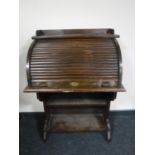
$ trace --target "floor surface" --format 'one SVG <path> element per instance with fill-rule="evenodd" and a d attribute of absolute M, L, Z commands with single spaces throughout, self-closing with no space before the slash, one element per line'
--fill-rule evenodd
<path fill-rule="evenodd" d="M 135 153 L 135 134 L 134 136 L 135 130 L 135 123 L 134 112 L 116 112 L 111 114 L 112 136 L 112 141 L 109 143 L 106 141 L 103 133 L 96 133 L 92 132 L 88 133 L 51 133 L 46 143 L 42 142 L 41 134 L 43 115 L 42 113 L 33 114 L 31 113 L 26 114 L 20 113 L 20 119 L 19 124 L 20 128 L 19 132 L 20 136 L 20 155 L 134 155 Z"/>

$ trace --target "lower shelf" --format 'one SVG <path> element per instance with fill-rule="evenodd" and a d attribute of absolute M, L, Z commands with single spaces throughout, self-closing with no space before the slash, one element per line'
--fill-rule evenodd
<path fill-rule="evenodd" d="M 67 114 L 57 114 L 52 116 L 50 121 L 49 128 L 48 132 L 89 132 L 104 131 L 106 128 L 105 121 L 103 117 L 103 115 L 97 114 Z"/>

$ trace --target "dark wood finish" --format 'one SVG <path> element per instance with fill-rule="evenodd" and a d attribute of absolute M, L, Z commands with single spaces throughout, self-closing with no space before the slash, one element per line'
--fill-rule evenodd
<path fill-rule="evenodd" d="M 37 98 L 41 101 L 43 101 L 45 114 L 45 119 L 43 136 L 43 140 L 46 141 L 49 133 L 57 130 L 60 131 L 94 131 L 97 127 L 97 125 L 91 126 L 91 116 L 86 118 L 82 116 L 89 116 L 90 113 L 95 115 L 104 114 L 100 116 L 103 120 L 103 124 L 98 126 L 100 131 L 106 131 L 106 137 L 109 142 L 111 139 L 111 129 L 109 116 L 110 106 L 110 102 L 116 98 L 117 92 L 123 92 L 125 90 L 122 84 L 122 69 L 121 65 L 122 61 L 121 52 L 119 45 L 116 39 L 120 36 L 115 34 L 113 29 L 74 29 L 70 30 L 40 30 L 36 31 L 36 36 L 31 37 L 34 40 L 30 47 L 28 52 L 26 68 L 27 72 L 28 85 L 24 91 L 27 92 L 33 92 L 37 93 Z M 79 117 L 84 118 L 76 124 L 74 122 Z M 67 120 L 60 116 L 61 114 L 65 114 Z M 95 119 L 92 119 L 95 125 Z M 101 124 L 102 121 L 97 121 Z M 82 128 L 83 124 L 85 127 Z"/>
<path fill-rule="evenodd" d="M 101 34 L 105 35 L 110 34 L 114 34 L 114 29 L 112 29 L 108 28 L 110 29 L 63 29 L 59 30 L 61 29 L 51 30 L 37 30 L 36 32 L 36 36 L 40 36 L 55 35 L 59 35 L 74 34 Z"/>
<path fill-rule="evenodd" d="M 32 39 L 38 39 L 36 40 L 43 39 L 50 39 L 65 38 L 71 38 L 69 39 L 74 38 L 119 38 L 119 35 L 114 35 L 110 34 L 106 35 L 100 34 L 84 34 L 86 35 L 82 34 L 64 34 L 66 35 L 62 34 L 64 35 L 56 35 L 42 36 L 33 36 Z"/>
<path fill-rule="evenodd" d="M 62 88 L 64 89 L 59 88 L 55 89 L 44 87 L 38 88 L 40 87 L 33 87 L 33 90 L 32 87 L 26 87 L 24 91 L 27 92 L 31 93 L 34 92 L 32 93 L 37 92 L 43 92 L 41 93 L 49 92 L 53 93 L 57 92 L 66 93 L 74 93 L 74 92 L 76 93 L 81 92 L 81 93 L 85 92 L 83 93 L 88 92 L 95 92 L 93 93 L 98 92 L 123 92 L 125 91 L 123 86 L 122 86 L 118 88 L 117 87 L 113 88 L 103 87 L 105 88 L 96 88 L 98 89 L 94 88 L 92 89 L 91 85 L 90 87 L 87 88 L 75 89 L 71 87 L 72 88 L 65 88 L 67 89 Z"/>

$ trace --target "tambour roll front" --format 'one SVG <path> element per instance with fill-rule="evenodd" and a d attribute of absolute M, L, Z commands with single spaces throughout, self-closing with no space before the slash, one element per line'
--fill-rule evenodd
<path fill-rule="evenodd" d="M 37 98 L 44 103 L 45 119 L 43 138 L 45 141 L 47 137 L 47 133 L 55 131 L 94 131 L 98 130 L 102 131 L 105 129 L 107 137 L 107 140 L 111 140 L 111 134 L 109 116 L 110 101 L 115 99 L 117 92 L 123 92 L 125 90 L 121 83 L 122 79 L 121 54 L 120 48 L 116 38 L 120 37 L 114 34 L 114 29 L 67 29 L 65 30 L 40 30 L 36 31 L 36 36 L 32 37 L 33 41 L 28 51 L 26 67 L 28 85 L 25 89 L 25 92 L 33 92 L 37 93 Z M 95 122 L 98 117 L 102 118 L 100 125 Z M 91 114 L 95 114 L 95 119 Z M 59 116 L 64 113 L 63 117 Z M 66 127 L 62 127 L 64 123 Z M 78 122 L 74 123 L 79 118 Z M 82 118 L 83 116 L 83 120 L 79 120 Z"/>

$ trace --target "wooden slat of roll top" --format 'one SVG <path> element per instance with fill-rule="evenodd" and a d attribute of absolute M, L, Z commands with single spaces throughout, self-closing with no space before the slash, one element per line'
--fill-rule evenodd
<path fill-rule="evenodd" d="M 77 63 L 86 63 L 92 65 L 94 65 L 91 63 L 108 63 L 106 64 L 112 63 L 116 63 L 118 60 L 117 59 L 113 57 L 109 58 L 109 57 L 96 56 L 88 55 L 87 57 L 75 56 L 74 58 L 66 57 L 57 57 L 53 56 L 53 57 L 33 58 L 32 56 L 31 63 L 32 64 L 53 64 L 58 62 L 59 63 L 70 63 L 74 62 L 74 64 Z"/>
<path fill-rule="evenodd" d="M 104 73 L 101 74 L 101 72 L 99 75 L 95 75 L 95 73 L 89 74 L 90 73 L 83 74 L 79 74 L 69 73 L 71 74 L 65 73 L 53 73 L 55 74 L 41 75 L 32 75 L 32 78 L 43 78 L 41 79 L 46 78 L 50 78 L 59 76 L 60 77 L 68 77 L 66 78 L 74 77 L 87 78 L 89 76 L 91 77 L 89 78 L 94 77 L 115 77 L 113 76 L 117 77 L 117 73 L 109 73 L 111 74 L 107 73 L 102 74 Z"/>
<path fill-rule="evenodd" d="M 41 54 L 39 55 L 44 54 L 59 54 L 57 55 L 66 54 L 76 54 L 76 52 L 81 53 L 85 52 L 85 54 L 92 54 L 90 53 L 97 54 L 102 54 L 106 55 L 107 54 L 111 54 L 116 51 L 116 49 L 111 47 L 101 48 L 94 48 L 96 47 L 88 48 L 80 48 L 74 47 L 76 48 L 61 48 L 57 49 L 53 48 L 54 49 L 50 48 L 44 48 L 37 50 L 35 49 L 32 54 L 34 55 Z"/>
<path fill-rule="evenodd" d="M 46 49 L 51 50 L 49 49 L 57 50 L 61 50 L 62 48 L 67 49 L 73 49 L 78 48 L 76 49 L 81 48 L 82 48 L 86 49 L 91 48 L 93 47 L 97 49 L 102 48 L 104 49 L 113 48 L 111 49 L 115 48 L 112 44 L 106 45 L 108 44 L 105 45 L 101 44 L 97 46 L 98 45 L 80 45 L 73 43 L 75 44 L 71 43 L 73 45 L 64 45 L 63 47 L 64 42 L 62 45 L 61 42 L 59 46 L 57 45 L 52 45 L 54 46 L 50 45 L 48 45 L 41 47 L 43 46 L 36 46 L 34 49 L 34 50 L 39 52 L 39 51 L 43 49 L 48 50 Z"/>
<path fill-rule="evenodd" d="M 69 43 L 72 45 L 65 45 L 63 46 L 64 43 L 61 44 L 60 42 L 60 45 L 54 45 L 53 43 L 53 46 L 51 45 L 50 44 L 45 46 L 46 45 L 42 46 L 37 46 L 35 47 L 35 51 L 36 51 L 40 52 L 38 51 L 44 48 L 46 50 L 47 49 L 51 50 L 49 49 L 59 50 L 63 48 L 65 49 L 69 49 L 82 48 L 86 49 L 91 48 L 93 47 L 97 49 L 102 48 L 104 49 L 113 48 L 111 49 L 116 48 L 111 44 L 107 45 L 109 44 L 102 45 L 104 44 L 96 45 L 79 45 L 73 42 Z"/>
<path fill-rule="evenodd" d="M 81 58 L 77 59 L 65 59 L 61 58 L 63 59 L 44 59 L 44 61 L 36 60 L 32 60 L 31 63 L 32 66 L 42 65 L 45 66 L 57 64 L 68 64 L 68 65 L 72 63 L 73 63 L 73 65 L 81 64 L 82 65 L 86 65 L 86 63 L 88 67 L 88 65 L 93 66 L 93 64 L 91 63 L 98 64 L 113 64 L 117 63 L 117 59 L 104 59 L 100 58 L 96 59 L 91 58 L 89 59 L 90 58 L 79 59 Z"/>
<path fill-rule="evenodd" d="M 96 42 L 95 44 L 95 40 L 91 39 L 85 40 L 87 39 L 76 40 L 78 39 L 69 40 L 70 39 L 66 40 L 49 40 L 43 41 L 39 40 L 39 42 L 38 40 L 39 44 L 35 46 L 35 49 L 40 48 L 61 48 L 63 46 L 65 47 L 63 48 L 68 47 L 73 47 L 71 48 L 78 47 L 85 47 L 83 46 L 89 47 L 87 46 L 92 47 L 113 47 L 113 45 L 111 41 L 111 40 L 106 41 L 102 39 L 103 40 L 99 39 L 101 40 L 96 40 Z M 75 44 L 72 44 L 73 43 Z"/>
<path fill-rule="evenodd" d="M 43 65 L 49 65 L 49 67 L 52 66 L 56 66 L 54 65 L 58 66 L 57 65 L 63 66 L 61 65 L 66 65 L 66 66 L 70 65 L 75 66 L 73 65 L 78 66 L 87 65 L 88 66 L 92 66 L 92 64 L 88 64 L 87 62 L 80 61 L 82 62 L 73 62 L 75 61 L 65 62 L 58 61 L 56 62 L 45 62 L 47 63 L 41 62 L 33 62 L 31 63 L 31 67 L 39 65 L 37 66 L 39 67 L 40 66 L 41 67 Z M 106 64 L 105 65 L 111 64 L 115 64 L 118 62 L 116 61 L 110 61 L 112 62 L 108 61 L 102 61 L 104 62 L 100 61 L 96 61 L 98 62 L 91 61 L 95 63 L 96 64 L 100 64 L 100 65 L 104 64 L 102 65 Z M 72 63 L 74 64 L 71 64 Z"/>
<path fill-rule="evenodd" d="M 80 47 L 76 45 L 72 46 L 66 46 L 62 47 L 64 46 L 60 47 L 62 46 L 56 47 L 55 47 L 51 45 L 51 47 L 46 46 L 48 47 L 36 47 L 34 48 L 34 52 L 39 52 L 37 53 L 44 51 L 49 51 L 54 50 L 52 51 L 62 52 L 66 51 L 67 53 L 67 50 L 71 52 L 72 50 L 74 52 L 77 48 L 77 50 L 82 48 L 82 50 L 92 50 L 93 47 L 94 49 L 95 47 L 96 51 L 103 49 L 101 50 L 110 50 L 108 49 L 113 50 L 115 50 L 115 47 L 113 46 L 102 46 L 104 45 L 100 46 L 84 46 L 84 45 Z"/>
<path fill-rule="evenodd" d="M 62 78 L 62 77 L 66 77 L 69 78 L 74 77 L 87 78 L 89 76 L 91 77 L 89 78 L 94 77 L 117 77 L 117 73 L 110 73 L 110 76 L 109 73 L 99 74 L 100 75 L 95 75 L 95 73 L 89 74 L 89 73 L 82 75 L 84 74 L 72 74 L 74 73 L 68 74 L 62 73 L 58 73 L 56 74 L 49 74 L 43 75 L 45 74 L 41 75 L 32 74 L 34 75 L 32 75 L 32 79 L 36 79 L 39 78 L 40 79 L 53 78 L 58 76 Z"/>
<path fill-rule="evenodd" d="M 76 73 L 77 71 L 78 74 L 83 73 L 81 74 L 88 72 L 88 69 L 80 69 L 82 70 L 78 69 L 80 68 L 76 69 L 76 72 L 73 72 L 73 70 L 66 68 L 67 69 L 61 68 L 63 69 L 59 68 L 57 69 L 56 67 L 55 69 L 49 70 L 42 70 L 42 72 L 38 72 L 38 70 L 35 71 L 31 70 L 31 74 L 34 75 L 47 75 L 51 74 L 52 75 L 54 73 Z M 118 68 L 114 69 L 94 69 L 96 70 L 92 72 L 99 73 L 113 73 L 118 71 Z"/>
<path fill-rule="evenodd" d="M 71 71 L 76 70 L 78 70 L 76 71 L 84 69 L 82 70 L 90 70 L 88 71 L 93 70 L 91 71 L 99 69 L 102 71 L 104 71 L 104 69 L 107 70 L 113 68 L 114 70 L 119 68 L 114 64 L 108 65 L 102 65 L 101 67 L 101 64 L 97 65 L 98 64 L 91 66 L 84 66 L 83 68 L 83 65 L 75 65 L 71 66 L 67 65 L 54 65 L 51 67 L 52 66 L 48 66 L 51 68 L 45 67 L 41 67 L 33 68 L 33 67 L 29 70 L 33 71 L 37 71 L 39 70 L 46 71 L 59 70 L 63 69 L 62 70 L 64 69 L 65 71 L 68 67 L 68 70 L 73 70 Z"/>
<path fill-rule="evenodd" d="M 115 49 L 115 48 L 112 44 L 110 45 L 97 45 L 99 46 L 93 45 L 82 45 L 84 46 L 80 45 L 76 45 L 75 43 L 70 43 L 74 45 L 67 46 L 65 44 L 64 46 L 60 43 L 59 47 L 57 44 L 57 46 L 55 45 L 51 46 L 53 45 L 47 45 L 43 47 L 38 46 L 33 49 L 38 52 L 39 52 L 44 49 L 47 50 L 53 50 L 51 49 L 56 50 L 62 51 L 60 50 L 63 49 L 71 49 L 69 50 L 81 49 L 82 48 L 86 50 L 87 49 L 95 48 L 98 49 L 102 49 L 100 48 L 104 49 L 108 49 L 106 50 L 111 49 Z"/>
<path fill-rule="evenodd" d="M 68 65 L 66 66 L 73 65 L 73 66 L 76 65 L 74 66 L 79 65 L 86 65 L 87 67 L 90 66 L 94 66 L 98 64 L 108 64 L 106 65 L 111 64 L 116 64 L 117 62 L 117 60 L 115 59 L 111 59 L 107 60 L 109 59 L 103 60 L 105 59 L 99 58 L 101 59 L 93 60 L 88 61 L 92 63 L 88 63 L 87 64 L 88 60 L 82 60 L 82 59 L 80 60 L 76 59 L 78 60 L 72 59 L 74 60 L 57 59 L 50 60 L 44 59 L 41 60 L 43 61 L 35 60 L 31 61 L 31 66 L 36 67 L 41 67 L 41 66 L 43 67 L 46 66 L 44 67 L 48 66 L 46 67 L 50 66 L 54 66 L 58 64 L 61 65 Z M 93 63 L 95 64 L 92 64 Z"/>
<path fill-rule="evenodd" d="M 71 60 L 86 59 L 93 60 L 97 60 L 102 58 L 103 60 L 108 59 L 117 59 L 116 55 L 112 53 L 111 52 L 111 56 L 110 53 L 106 54 L 88 54 L 84 53 L 74 54 L 76 56 L 72 57 L 69 56 L 73 54 L 74 53 L 66 54 L 54 54 L 50 53 L 48 54 L 33 54 L 32 56 L 32 60 L 34 59 L 38 59 L 40 58 L 45 59 L 43 58 L 48 59 L 57 59 L 55 60 L 59 59 L 62 60 L 60 59 Z"/>
<path fill-rule="evenodd" d="M 97 78 L 95 77 L 100 78 L 115 78 L 113 77 L 117 78 L 118 76 L 117 72 L 115 73 L 104 73 L 96 74 L 95 76 L 95 73 L 89 74 L 90 73 L 82 74 L 64 74 L 66 73 L 62 74 L 57 73 L 50 75 L 51 74 L 47 75 L 40 76 L 38 75 L 32 75 L 32 79 L 35 78 L 43 78 L 41 79 L 48 78 L 52 78 L 50 79 L 55 78 L 60 78 L 58 77 L 63 78 L 68 78 L 68 79 L 73 77 L 74 78 L 79 78 L 83 79 L 90 78 Z"/>
<path fill-rule="evenodd" d="M 88 70 L 88 69 L 84 67 L 72 66 L 65 66 L 67 67 L 63 66 L 60 68 L 56 67 L 51 70 L 47 68 L 46 70 L 46 67 L 41 67 L 45 70 L 42 70 L 43 74 L 45 72 L 51 72 L 60 71 L 64 72 L 67 71 L 71 71 L 72 73 L 73 70 L 80 71 L 88 71 Z M 89 69 L 90 70 L 101 71 L 115 71 L 116 70 L 117 71 L 118 70 L 118 66 L 113 66 L 113 68 L 112 68 L 109 66 L 105 68 L 101 67 L 102 66 L 96 67 L 94 67 L 94 66 Z M 31 67 L 31 72 L 33 73 L 38 72 L 38 68 L 37 70 L 33 70 Z"/>
<path fill-rule="evenodd" d="M 61 59 L 57 58 L 58 59 L 52 58 L 48 58 L 42 59 L 44 58 L 40 59 L 33 59 L 31 60 L 31 64 L 37 62 L 35 63 L 44 62 L 54 62 L 67 61 L 71 61 L 72 59 L 68 59 L 66 60 L 66 58 L 59 58 Z M 102 57 L 98 58 L 97 60 L 102 62 L 106 60 L 109 61 L 107 60 L 111 61 L 115 61 L 117 59 L 113 58 L 108 58 L 104 60 Z M 77 62 L 77 59 L 74 59 L 72 60 L 76 60 Z M 42 63 L 42 65 L 43 65 L 43 64 Z"/>
<path fill-rule="evenodd" d="M 110 73 L 114 72 L 114 73 L 118 71 L 118 68 L 112 69 L 110 70 L 102 68 L 98 69 L 100 68 L 95 69 L 97 68 L 93 67 L 95 68 L 91 67 L 93 68 L 88 68 L 84 67 L 86 68 L 82 67 L 84 68 L 81 67 L 77 68 L 79 67 L 74 68 L 76 67 L 67 68 L 69 67 L 63 68 L 61 70 L 61 66 L 57 66 L 59 67 L 52 67 L 54 68 L 50 67 L 46 67 L 42 68 L 44 67 L 40 68 L 41 67 L 37 68 L 31 68 L 31 73 L 40 73 L 37 71 L 39 71 L 44 74 L 45 73 L 51 73 L 49 72 L 54 73 L 76 73 L 76 72 L 80 74 L 82 73 L 83 74 L 88 72 L 99 73 Z"/>
<path fill-rule="evenodd" d="M 96 75 L 98 76 L 91 74 L 80 75 L 70 74 L 71 75 L 67 74 L 69 75 L 65 74 L 55 74 L 53 75 L 43 75 L 41 76 L 37 75 L 33 75 L 31 79 L 64 79 L 62 78 L 67 79 L 71 79 L 69 78 L 74 79 L 92 79 L 90 78 L 95 79 L 93 78 L 98 79 L 96 78 L 102 79 L 107 78 L 105 79 L 109 78 L 109 79 L 113 78 L 117 78 L 119 77 L 115 74 L 106 75 L 108 74 L 101 75 L 103 74 L 99 75 Z"/>
<path fill-rule="evenodd" d="M 40 56 L 36 55 L 38 56 L 33 56 L 31 57 L 31 61 L 35 60 L 33 61 L 37 60 L 39 61 L 43 60 L 47 61 L 48 59 L 52 60 L 53 58 L 55 60 L 60 59 L 58 60 L 65 59 L 69 58 L 67 59 L 71 58 L 69 56 L 57 55 L 51 54 L 53 55 L 48 56 L 50 55 L 47 56 L 47 55 Z M 102 60 L 107 59 L 116 59 L 116 57 L 113 53 L 110 57 L 110 55 L 105 55 L 99 54 L 101 55 L 94 55 L 94 56 L 93 60 L 98 59 L 104 59 Z M 77 57 L 72 58 L 74 59 Z"/>
<path fill-rule="evenodd" d="M 62 59 L 66 58 L 70 58 L 72 57 L 68 54 L 61 54 L 51 53 L 49 54 L 42 55 L 38 54 L 34 54 L 31 56 L 32 60 L 34 59 L 38 59 L 42 58 L 46 59 L 50 59 L 54 58 L 55 59 L 59 59 L 64 58 Z M 116 58 L 116 55 L 112 53 L 112 54 L 107 53 L 109 54 L 107 54 L 97 53 L 92 55 L 94 56 L 92 57 L 96 58 L 100 57 L 101 58 Z M 73 58 L 75 58 L 74 56 Z"/>
<path fill-rule="evenodd" d="M 59 77 L 57 76 L 61 77 L 65 77 L 69 78 L 70 77 L 76 77 L 85 78 L 83 77 L 87 78 L 88 76 L 92 76 L 89 78 L 94 77 L 117 77 L 117 72 L 115 73 L 109 73 L 111 74 L 107 73 L 101 73 L 97 75 L 94 74 L 96 73 L 88 73 L 82 74 L 76 73 L 78 74 L 74 73 L 69 73 L 71 74 L 67 73 L 55 73 L 51 75 L 43 75 L 39 76 L 41 75 L 35 75 L 31 77 L 33 78 L 42 78 L 42 79 L 46 78 Z"/>
<path fill-rule="evenodd" d="M 51 40 L 53 39 L 45 40 L 40 40 L 36 41 L 38 42 L 35 47 L 36 48 L 48 48 L 46 47 L 51 48 L 49 47 L 56 48 L 54 47 L 58 48 L 60 48 L 64 47 L 62 48 L 69 47 L 73 48 L 76 47 L 106 47 L 110 46 L 108 47 L 113 47 L 113 42 L 112 44 L 111 39 L 94 39 L 90 38 L 86 39 L 79 38 L 81 39 L 59 39 Z"/>
<path fill-rule="evenodd" d="M 87 71 L 98 72 L 102 71 L 103 72 L 107 72 L 105 71 L 109 72 L 118 71 L 118 67 L 117 66 L 113 66 L 116 64 L 112 65 L 108 65 L 109 66 L 104 65 L 104 67 L 100 65 L 98 66 L 100 67 L 94 66 L 87 66 L 89 67 L 83 66 L 67 66 L 61 65 L 63 66 L 59 65 L 50 66 L 36 67 L 32 67 L 30 70 L 35 73 L 36 72 L 39 70 L 45 72 L 68 72 L 66 71 L 71 72 L 75 72 L 75 71 L 79 72 L 77 71 L 82 72 Z M 111 66 L 114 68 L 112 69 L 111 70 Z"/>
<path fill-rule="evenodd" d="M 52 50 L 48 52 L 44 52 L 46 51 L 43 49 L 41 54 L 41 52 L 34 52 L 33 51 L 32 56 L 38 56 L 36 55 L 41 56 L 46 55 L 44 56 L 51 55 L 60 55 L 60 56 L 72 54 L 77 54 L 76 52 L 80 53 L 78 54 L 84 54 L 82 53 L 87 54 L 102 55 L 112 55 L 110 54 L 114 55 L 115 49 L 114 50 L 112 49 L 106 50 L 108 49 L 103 49 L 101 50 L 100 48 L 100 51 L 96 51 L 94 54 L 94 52 L 90 50 L 86 50 L 78 51 L 78 49 L 72 49 L 72 51 L 69 51 L 69 49 L 64 49 L 64 51 L 60 50 L 61 51 L 55 51 L 53 50 L 52 52 Z"/>
<path fill-rule="evenodd" d="M 89 64 L 85 62 L 80 61 L 82 62 L 81 63 L 79 62 L 76 63 L 72 62 L 67 62 L 69 63 L 65 62 L 64 63 L 58 62 L 48 62 L 50 63 L 46 62 L 46 63 L 42 65 L 46 65 L 45 64 L 50 66 L 54 66 L 59 67 L 57 66 L 63 67 L 64 66 L 68 67 L 72 66 L 83 67 L 93 66 L 94 67 L 98 65 L 101 65 L 101 67 L 109 67 L 107 66 L 112 67 L 114 67 L 118 65 L 114 62 L 98 62 L 97 64 L 97 62 L 94 64 Z M 39 63 L 35 62 L 36 63 L 31 64 L 31 68 L 33 65 L 36 66 L 40 64 L 41 64 L 43 63 Z M 94 62 L 93 60 L 92 62 Z"/>

